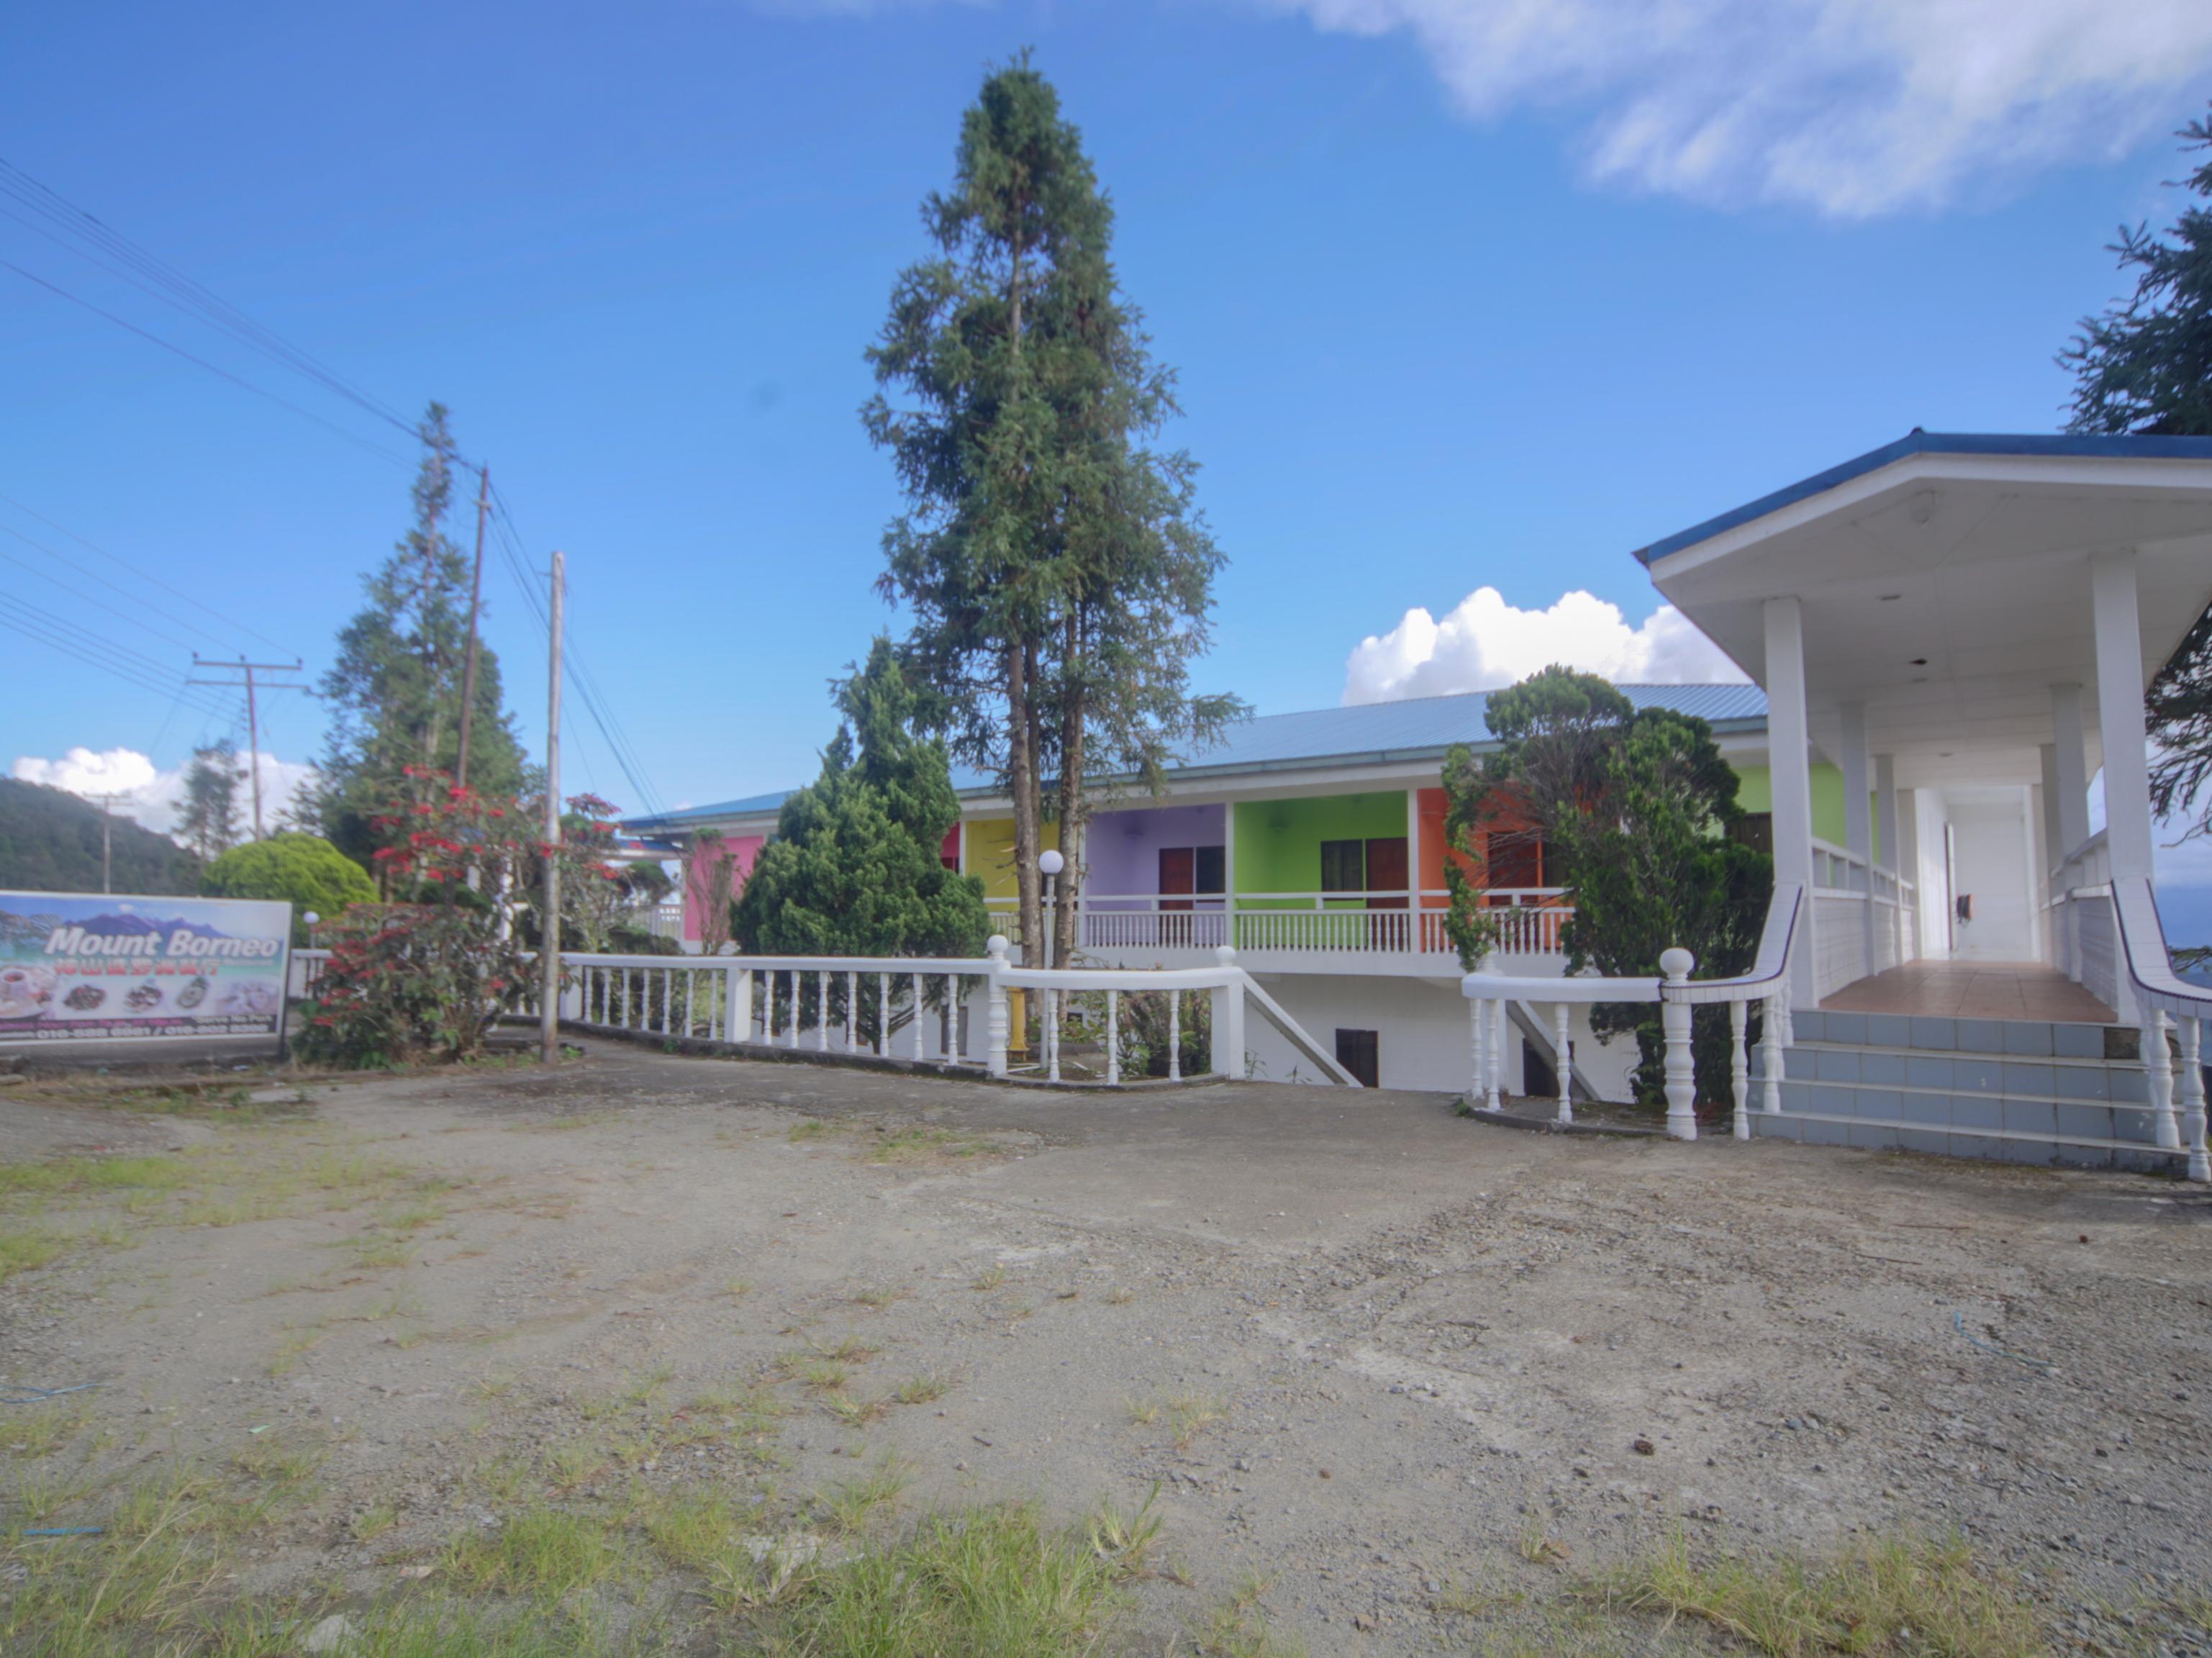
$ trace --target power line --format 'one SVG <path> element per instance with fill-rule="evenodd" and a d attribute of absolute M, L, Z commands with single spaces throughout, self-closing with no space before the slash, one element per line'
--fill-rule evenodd
<path fill-rule="evenodd" d="M 31 562 L 0 548 L 0 558 L 18 566 L 64 591 L 79 603 L 105 611 L 126 623 L 186 651 L 193 648 L 191 643 L 77 589 Z M 54 557 L 52 549 L 2 523 L 0 531 Z M 127 592 L 96 577 L 89 578 L 129 598 Z M 206 638 L 216 637 L 194 628 Z"/>
<path fill-rule="evenodd" d="M 10 217 L 227 336 L 341 397 L 412 438 L 417 428 L 398 412 L 114 228 L 1 157 L 0 192 L 56 228 L 46 229 L 12 212 Z"/>
<path fill-rule="evenodd" d="M 0 623 L 77 661 L 155 694 L 168 694 L 175 683 L 167 670 L 154 659 L 94 635 L 39 606 L 9 594 L 0 592 Z M 227 708 L 211 698 L 191 697 L 183 699 L 198 710 L 212 714 L 225 714 Z"/>
<path fill-rule="evenodd" d="M 280 396 L 254 384 L 7 260 L 0 258 L 0 266 L 31 282 L 248 392 L 299 415 L 372 453 L 405 469 L 410 462 Z"/>
<path fill-rule="evenodd" d="M 0 501 L 39 521 L 132 574 L 137 579 L 159 587 L 175 598 L 246 635 L 281 650 L 288 648 L 235 618 L 221 612 L 63 525 L 15 499 L 0 493 Z M 47 549 L 58 559 L 64 556 Z M 215 634 L 206 634 L 209 638 L 218 638 Z"/>

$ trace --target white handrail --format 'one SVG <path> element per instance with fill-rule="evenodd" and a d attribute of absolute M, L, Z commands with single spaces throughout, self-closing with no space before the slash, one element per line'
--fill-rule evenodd
<path fill-rule="evenodd" d="M 2190 1179 L 2212 1181 L 2212 1153 L 2207 1147 L 2205 1095 L 2201 1062 L 2202 1019 L 2212 1016 L 2212 994 L 2180 979 L 2174 971 L 2151 882 L 2142 877 L 2112 878 L 2110 886 L 2121 960 L 2136 1000 L 2146 1015 L 2142 1043 L 2154 1130 L 2160 1150 L 2186 1153 Z M 2168 1019 L 2179 1022 L 2184 1121 L 2178 1121 L 2173 1100 L 2174 1075 L 2166 1034 Z"/>
<path fill-rule="evenodd" d="M 1789 1043 L 1788 981 L 1805 899 L 1801 884 L 1778 884 L 1771 898 L 1752 970 L 1724 979 L 1694 981 L 1688 976 L 1696 963 L 1690 952 L 1677 948 L 1662 953 L 1662 978 L 1577 976 L 1561 979 L 1510 977 L 1491 970 L 1494 957 L 1462 979 L 1462 993 L 1469 999 L 1475 1093 L 1484 1096 L 1480 1110 L 1499 1111 L 1504 1009 L 1510 1001 L 1542 1002 L 1553 1005 L 1559 1094 L 1558 1120 L 1563 1126 L 1572 1123 L 1568 1009 L 1573 1005 L 1641 1001 L 1660 1003 L 1664 1029 L 1668 1135 L 1680 1139 L 1696 1139 L 1694 1074 L 1691 1050 L 1692 1011 L 1696 1005 L 1729 1005 L 1735 1138 L 1749 1139 L 1747 1007 L 1764 1001 L 1763 1043 L 1766 1057 L 1763 1110 L 1779 1114 L 1783 1050 Z"/>

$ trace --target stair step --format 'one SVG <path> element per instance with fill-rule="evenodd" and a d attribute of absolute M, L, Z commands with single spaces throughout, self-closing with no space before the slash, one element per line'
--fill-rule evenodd
<path fill-rule="evenodd" d="M 2136 1060 L 2138 1057 L 2138 1032 L 2131 1026 L 2024 1020 L 1958 1019 L 1814 1011 L 1793 1013 L 1791 1028 L 1796 1042 L 1870 1047 L 1905 1052 L 1991 1055 L 2017 1060 Z"/>

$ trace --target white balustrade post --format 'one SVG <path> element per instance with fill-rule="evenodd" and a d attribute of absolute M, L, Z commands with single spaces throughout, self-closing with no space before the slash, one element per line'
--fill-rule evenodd
<path fill-rule="evenodd" d="M 1169 1066 L 1168 1079 L 1171 1082 L 1181 1081 L 1180 1053 L 1180 992 L 1171 990 L 1167 993 L 1169 1002 Z"/>
<path fill-rule="evenodd" d="M 830 1011 L 828 1000 L 830 976 L 827 969 L 817 973 L 817 1048 L 818 1052 L 828 1053 L 830 1042 Z"/>
<path fill-rule="evenodd" d="M 1230 982 L 1212 993 L 1211 1060 L 1213 1074 L 1239 1080 L 1245 1075 L 1246 1010 L 1243 978 L 1240 969 Z M 1235 969 L 1235 948 L 1224 944 L 1214 950 L 1216 963 L 1224 969 Z"/>
<path fill-rule="evenodd" d="M 1557 1121 L 1563 1126 L 1571 1125 L 1573 1120 L 1571 1091 L 1571 1048 L 1570 1031 L 1571 1005 L 1562 1001 L 1553 1005 L 1553 1035 L 1558 1097 Z"/>
<path fill-rule="evenodd" d="M 1048 987 L 1043 993 L 1044 1037 L 1048 1080 L 1056 1083 L 1060 1082 L 1060 1005 L 1059 991 Z"/>
<path fill-rule="evenodd" d="M 1763 1114 L 1778 1115 L 1782 1109 L 1781 1086 L 1784 1080 L 1784 1013 L 1783 995 L 1769 996 L 1763 1011 L 1762 1051 L 1764 1055 L 1761 1108 Z"/>
<path fill-rule="evenodd" d="M 1692 1046 L 1692 1007 L 1686 1002 L 1662 999 L 1662 1023 L 1665 1036 L 1665 1090 L 1668 1106 L 1667 1131 L 1670 1138 L 1693 1141 L 1697 1137 L 1694 1069 Z M 1660 963 L 1667 985 L 1685 985 L 1696 960 L 1690 951 L 1678 947 L 1662 952 Z"/>
<path fill-rule="evenodd" d="M 789 974 L 791 990 L 790 1023 L 787 1035 L 787 1046 L 795 1051 L 800 1045 L 803 1013 L 802 1000 L 803 974 L 794 968 Z"/>
<path fill-rule="evenodd" d="M 1729 1003 L 1731 1040 L 1731 1083 L 1734 1108 L 1733 1137 L 1741 1140 L 1751 1138 L 1748 1108 L 1747 1004 L 1739 999 Z"/>
<path fill-rule="evenodd" d="M 844 1035 L 845 1051 L 850 1054 L 857 1052 L 857 1026 L 858 971 L 848 971 L 846 975 L 848 993 Z"/>
<path fill-rule="evenodd" d="M 725 968 L 722 1038 L 726 1042 L 748 1042 L 752 1037 L 751 975 L 750 969 L 739 968 Z"/>
<path fill-rule="evenodd" d="M 2181 1057 L 2184 1067 L 2181 1089 L 2184 1114 L 2181 1127 L 2185 1145 L 2188 1152 L 2188 1177 L 2194 1181 L 2212 1181 L 2212 1151 L 2208 1151 L 2206 1099 L 2201 1057 L 2201 1019 L 2188 1016 L 2180 1022 Z"/>
<path fill-rule="evenodd" d="M 1008 1005 L 1003 975 L 1006 969 L 1010 942 L 1005 936 L 994 934 L 986 945 L 990 965 L 988 985 L 988 1045 L 986 1066 L 990 1075 L 1004 1078 L 1007 1072 Z"/>
<path fill-rule="evenodd" d="M 1121 1081 L 1118 1027 L 1118 992 L 1110 988 L 1106 993 L 1106 1057 L 1107 1064 L 1106 1080 L 1109 1086 L 1118 1086 Z"/>
<path fill-rule="evenodd" d="M 2173 1078 L 2171 1052 L 2166 1035 L 2168 1015 L 2154 1009 L 2145 1020 L 2142 1030 L 2142 1051 L 2148 1081 L 2148 1103 L 2158 1146 L 2164 1150 L 2180 1150 L 2181 1142 L 2173 1105 Z"/>
<path fill-rule="evenodd" d="M 912 1012 L 910 1020 L 911 1035 L 911 1056 L 917 1063 L 924 1058 L 923 993 L 921 975 L 917 972 L 910 975 Z"/>
<path fill-rule="evenodd" d="M 1482 1090 L 1488 1088 L 1491 1077 L 1491 1062 L 1482 1045 L 1482 1027 L 1487 1023 L 1480 997 L 1467 997 L 1467 1048 L 1474 1066 L 1467 1078 L 1467 1103 L 1469 1110 L 1482 1108 Z"/>
<path fill-rule="evenodd" d="M 697 971 L 686 969 L 686 985 L 684 1035 L 687 1039 L 691 1038 L 696 1028 Z"/>

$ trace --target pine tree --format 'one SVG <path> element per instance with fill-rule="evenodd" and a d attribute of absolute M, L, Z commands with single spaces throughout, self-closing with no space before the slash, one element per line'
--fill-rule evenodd
<path fill-rule="evenodd" d="M 735 910 L 734 932 L 746 954 L 969 957 L 981 955 L 991 928 L 980 881 L 945 868 L 940 853 L 945 837 L 960 817 L 945 744 L 914 730 L 920 707 L 888 639 L 878 639 L 865 666 L 838 689 L 843 722 L 825 754 L 820 776 L 783 803 L 775 834 L 762 849 Z"/>
<path fill-rule="evenodd" d="M 433 402 L 419 429 L 425 452 L 412 490 L 415 524 L 380 568 L 363 579 L 368 602 L 340 634 L 338 659 L 321 683 L 321 695 L 331 708 L 331 730 L 307 813 L 325 837 L 367 867 L 381 839 L 371 820 L 424 785 L 407 780 L 410 767 L 451 774 L 457 767 L 471 575 L 470 562 L 446 532 L 456 456 L 445 406 Z M 471 786 L 483 795 L 511 795 L 522 781 L 522 755 L 505 710 L 496 654 L 480 645 L 469 765 Z"/>
<path fill-rule="evenodd" d="M 2136 291 L 2128 301 L 2081 323 L 2081 331 L 2059 360 L 2077 374 L 2070 429 L 2087 433 L 2212 436 L 2212 118 L 2192 123 L 2177 134 L 2188 149 L 2209 153 L 2185 183 L 2194 196 L 2166 236 L 2153 236 L 2146 225 L 2122 228 L 2113 249 L 2122 270 L 2136 272 Z M 2204 785 L 2212 776 L 2212 610 L 2198 618 L 2173 656 L 2160 669 L 2145 698 L 2153 753 L 2151 780 L 2154 810 L 2162 817 L 2195 811 Z M 2188 834 L 2212 831 L 2212 811 L 2200 811 Z"/>
<path fill-rule="evenodd" d="M 1206 645 L 1212 580 L 1223 561 L 1194 507 L 1190 458 L 1145 446 L 1177 409 L 1172 376 L 1152 362 L 1137 312 L 1121 299 L 1110 257 L 1114 211 L 1052 87 L 1024 58 L 990 76 L 963 121 L 953 190 L 928 198 L 923 216 L 939 253 L 902 274 L 879 343 L 869 353 L 880 386 L 902 392 L 900 409 L 879 392 L 863 415 L 872 439 L 890 451 L 911 508 L 887 531 L 882 592 L 908 604 L 915 619 L 902 653 L 923 689 L 933 726 L 949 733 L 961 757 L 1000 771 L 1013 803 L 1020 929 L 1025 941 L 1042 937 L 1039 877 L 1048 781 L 1057 777 L 1058 841 L 1072 867 L 1062 892 L 1080 890 L 1075 862 L 1091 774 L 1126 769 L 1156 776 L 1178 743 L 1207 738 L 1242 709 L 1233 699 L 1191 696 L 1188 664 Z M 1071 942 L 1074 904 L 1061 905 L 1062 948 Z"/>
<path fill-rule="evenodd" d="M 240 766 L 235 744 L 227 737 L 211 744 L 196 748 L 184 775 L 185 799 L 179 811 L 174 836 L 189 847 L 204 867 L 239 841 L 240 832 L 237 795 L 247 774 Z"/>

